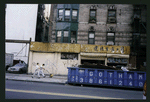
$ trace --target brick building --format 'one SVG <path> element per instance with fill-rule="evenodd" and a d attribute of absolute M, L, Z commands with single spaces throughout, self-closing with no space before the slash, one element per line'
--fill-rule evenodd
<path fill-rule="evenodd" d="M 147 10 L 146 5 L 142 5 L 122 4 L 52 4 L 51 9 L 51 20 L 53 24 L 53 25 L 49 33 L 50 41 L 48 42 L 65 43 L 70 43 L 99 45 L 120 46 L 130 46 L 130 52 L 129 65 L 130 63 L 134 67 L 140 68 L 141 65 L 143 65 L 143 62 L 146 62 L 146 22 Z M 106 60 L 110 60 L 109 66 L 110 65 L 117 65 L 116 60 L 125 60 L 126 62 L 126 57 L 116 57 L 109 55 L 108 59 Z M 96 58 L 92 60 L 86 60 L 81 58 L 81 64 L 85 61 L 90 62 L 97 61 Z M 99 63 L 104 64 L 103 58 L 99 60 L 101 61 L 96 63 Z M 121 65 L 125 65 L 127 64 L 123 64 Z"/>

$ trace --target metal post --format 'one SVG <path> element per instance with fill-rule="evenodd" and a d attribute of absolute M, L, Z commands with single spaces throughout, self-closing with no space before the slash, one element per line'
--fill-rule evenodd
<path fill-rule="evenodd" d="M 27 65 L 28 65 L 27 73 L 28 73 L 29 65 L 29 60 L 30 50 L 31 38 L 30 39 L 29 45 L 28 56 L 28 61 Z"/>

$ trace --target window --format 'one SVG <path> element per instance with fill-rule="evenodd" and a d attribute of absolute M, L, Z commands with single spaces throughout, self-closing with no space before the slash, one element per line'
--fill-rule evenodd
<path fill-rule="evenodd" d="M 67 59 L 78 60 L 78 54 L 76 53 L 61 53 L 61 59 Z"/>
<path fill-rule="evenodd" d="M 108 23 L 116 23 L 116 11 L 114 10 L 108 10 Z"/>
<path fill-rule="evenodd" d="M 72 21 L 77 21 L 77 10 L 72 10 Z"/>
<path fill-rule="evenodd" d="M 136 10 L 135 12 L 134 10 L 134 18 L 138 18 L 139 19 L 141 15 L 141 11 L 140 10 Z"/>
<path fill-rule="evenodd" d="M 95 44 L 95 36 L 94 32 L 89 32 L 89 40 L 88 44 Z"/>
<path fill-rule="evenodd" d="M 134 18 L 139 19 L 140 19 L 141 15 L 141 10 L 139 5 L 135 5 L 134 8 Z"/>
<path fill-rule="evenodd" d="M 90 18 L 89 22 L 91 23 L 95 23 L 96 21 L 96 10 L 90 10 Z"/>
<path fill-rule="evenodd" d="M 59 20 L 62 20 L 63 16 L 63 10 L 59 10 L 59 12 L 58 16 Z"/>
<path fill-rule="evenodd" d="M 114 11 L 109 11 L 108 13 L 108 17 L 115 17 L 116 16 L 116 12 Z"/>
<path fill-rule="evenodd" d="M 63 40 L 64 43 L 68 43 L 68 34 L 69 36 L 68 31 L 64 31 L 64 35 Z"/>
<path fill-rule="evenodd" d="M 57 42 L 61 42 L 61 38 L 62 32 L 61 31 L 57 31 Z"/>
<path fill-rule="evenodd" d="M 108 15 L 107 22 L 110 23 L 116 23 L 116 10 L 115 5 L 110 5 L 108 9 Z"/>
<path fill-rule="evenodd" d="M 65 10 L 65 21 L 69 21 L 70 19 L 70 10 Z"/>
<path fill-rule="evenodd" d="M 76 43 L 76 31 L 71 31 L 71 43 Z"/>
<path fill-rule="evenodd" d="M 107 33 L 107 45 L 114 45 L 114 33 Z"/>

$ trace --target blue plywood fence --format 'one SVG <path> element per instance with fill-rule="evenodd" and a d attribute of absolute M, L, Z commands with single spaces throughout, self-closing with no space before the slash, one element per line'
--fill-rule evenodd
<path fill-rule="evenodd" d="M 146 72 L 136 71 L 125 71 L 115 70 L 101 69 L 85 68 L 69 67 L 68 68 L 68 83 L 79 84 L 95 85 L 110 86 L 122 87 L 135 88 L 141 88 L 142 90 L 145 81 L 146 79 Z"/>

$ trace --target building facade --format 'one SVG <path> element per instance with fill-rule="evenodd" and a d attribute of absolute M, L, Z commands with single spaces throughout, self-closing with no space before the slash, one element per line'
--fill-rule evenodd
<path fill-rule="evenodd" d="M 52 21 L 53 23 L 52 34 L 51 38 L 51 42 L 64 43 L 70 43 L 72 42 L 77 43 L 77 39 L 78 23 L 79 8 L 79 4 L 52 4 L 53 6 L 53 15 L 52 13 L 53 17 Z"/>
<path fill-rule="evenodd" d="M 66 43 L 70 43 L 99 45 L 120 46 L 130 46 L 131 48 L 131 52 L 129 62 L 134 67 L 140 68 L 141 64 L 142 66 L 144 61 L 145 63 L 146 61 L 146 16 L 147 10 L 146 5 L 142 5 L 122 4 L 51 4 L 53 5 L 53 9 L 52 13 L 53 17 L 52 19 L 53 25 L 50 40 L 51 38 L 50 42 Z M 124 58 L 123 57 L 118 59 L 115 58 L 117 57 L 110 57 L 109 60 L 115 63 L 111 63 L 108 65 L 116 65 L 119 63 L 115 64 L 117 60 L 124 60 Z M 82 62 L 86 61 L 90 62 L 97 61 L 93 59 L 89 61 L 84 59 Z M 104 64 L 104 63 L 103 59 L 102 61 L 98 62 Z"/>
<path fill-rule="evenodd" d="M 40 42 L 49 42 L 49 32 L 51 24 L 50 20 L 50 16 L 51 6 L 50 4 L 38 4 L 37 19 L 36 30 L 35 41 Z"/>
<path fill-rule="evenodd" d="M 77 66 L 82 64 L 83 60 L 85 61 L 89 60 L 89 64 L 90 63 L 100 64 L 101 61 L 104 61 L 104 65 L 107 65 L 110 61 L 111 63 L 110 59 L 107 58 L 110 57 L 115 57 L 116 59 L 120 58 L 124 58 L 124 60 L 117 60 L 119 61 L 115 63 L 118 63 L 127 64 L 129 60 L 130 48 L 129 46 L 116 46 L 98 45 L 81 44 L 61 43 L 55 43 L 31 42 L 30 47 L 29 65 L 28 69 L 28 73 L 34 73 L 36 67 L 36 63 L 39 63 L 40 65 L 45 64 L 45 69 L 47 69 L 43 72 L 46 74 L 52 73 L 55 75 L 66 75 L 68 74 L 68 70 L 67 67 L 77 67 Z"/>

